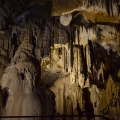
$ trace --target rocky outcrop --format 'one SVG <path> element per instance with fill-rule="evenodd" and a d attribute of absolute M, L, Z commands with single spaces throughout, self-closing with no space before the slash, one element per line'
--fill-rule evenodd
<path fill-rule="evenodd" d="M 16 2 L 15 0 L 5 1 L 1 1 L 0 12 L 1 13 L 0 20 L 0 31 L 1 29 L 0 38 L 0 77 L 3 94 L 2 98 L 3 100 L 2 107 L 3 115 L 54 115 L 78 115 L 82 120 L 95 118 L 97 120 L 101 116 L 107 117 L 113 119 L 119 120 L 120 102 L 120 66 L 119 62 L 120 58 L 120 24 L 119 11 L 120 5 L 119 0 L 68 0 L 64 1 L 60 0 L 46 0 L 42 1 L 38 0 L 29 1 L 19 0 Z M 11 2 L 14 4 L 11 7 Z M 65 118 L 68 120 L 71 118 Z M 73 118 L 76 120 L 79 118 Z M 15 111 L 10 111 L 14 109 Z"/>
<path fill-rule="evenodd" d="M 2 89 L 6 89 L 7 94 L 5 104 L 4 102 L 3 109 L 3 115 L 8 116 L 33 116 L 38 115 L 36 116 L 43 115 L 53 115 L 54 111 L 54 95 L 51 91 L 44 88 L 39 88 L 39 86 L 37 85 L 39 82 L 39 75 L 40 71 L 39 66 L 39 62 L 36 61 L 33 56 L 33 46 L 28 43 L 24 43 L 20 45 L 18 49 L 10 63 L 5 70 L 2 78 L 1 85 Z"/>

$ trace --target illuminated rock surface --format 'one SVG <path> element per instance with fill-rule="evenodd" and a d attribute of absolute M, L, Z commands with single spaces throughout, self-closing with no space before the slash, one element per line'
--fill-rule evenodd
<path fill-rule="evenodd" d="M 120 119 L 119 110 L 120 112 L 120 16 L 119 18 L 120 10 L 120 1 L 116 0 L 64 0 L 43 0 L 17 0 L 11 0 L 9 1 L 2 1 L 0 4 L 0 66 L 0 78 L 1 94 L 0 109 L 2 115 L 16 116 L 29 115 L 79 115 L 82 120 L 91 119 L 100 120 L 102 119 L 94 116 L 99 115 L 113 119 L 118 120 Z M 63 118 L 55 118 L 58 120 L 62 120 Z M 67 120 L 71 120 L 71 118 L 65 118 Z M 79 118 L 74 118 L 74 120 L 79 120 Z M 83 114 L 87 117 L 82 118 Z M 46 120 L 51 118 L 45 118 Z"/>
<path fill-rule="evenodd" d="M 24 44 L 21 44 L 12 60 L 10 65 L 8 65 L 4 72 L 1 83 L 2 89 L 4 89 L 5 88 L 8 94 L 8 95 L 4 104 L 3 109 L 3 115 L 8 116 L 18 116 L 16 115 L 25 116 L 31 116 L 38 115 L 36 116 L 43 115 L 52 115 L 54 111 L 54 96 L 52 92 L 51 91 L 44 88 L 39 88 L 39 86 L 37 85 L 39 78 L 39 72 L 40 72 L 38 64 L 35 60 L 32 54 L 33 54 L 33 46 L 27 43 L 22 43 Z"/>

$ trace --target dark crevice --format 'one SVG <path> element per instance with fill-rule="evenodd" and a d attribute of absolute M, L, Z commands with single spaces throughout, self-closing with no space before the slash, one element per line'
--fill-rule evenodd
<path fill-rule="evenodd" d="M 25 77 L 24 73 L 20 73 L 20 76 L 23 81 L 25 78 Z"/>

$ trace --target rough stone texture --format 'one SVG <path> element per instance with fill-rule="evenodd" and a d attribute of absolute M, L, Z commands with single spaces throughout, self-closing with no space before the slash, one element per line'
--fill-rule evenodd
<path fill-rule="evenodd" d="M 70 23 L 72 19 L 72 15 L 71 14 L 68 14 L 60 16 L 60 23 L 64 26 L 68 26 Z"/>
<path fill-rule="evenodd" d="M 0 77 L 1 95 L 0 108 L 2 115 L 74 115 L 78 115 L 82 120 L 91 119 L 99 120 L 102 119 L 94 115 L 99 115 L 113 119 L 119 120 L 120 116 L 119 114 L 120 108 L 120 31 L 120 19 L 119 15 L 120 11 L 120 4 L 118 0 L 65 0 L 67 1 L 59 0 L 43 0 L 45 1 L 40 0 L 26 1 L 22 0 L 14 1 L 16 0 L 5 1 L 1 1 L 0 12 Z M 73 118 L 55 118 L 59 120 L 65 119 L 70 120 Z M 69 15 L 73 16 L 67 21 L 65 16 L 69 16 Z M 78 120 L 79 118 L 73 117 L 74 120 Z M 65 25 L 62 21 L 65 20 Z M 81 116 L 86 115 L 86 118 Z M 13 4 L 11 8 L 11 3 Z"/>
<path fill-rule="evenodd" d="M 10 65 L 7 66 L 2 77 L 1 85 L 2 89 L 6 89 L 7 93 L 6 100 L 4 104 L 3 105 L 3 115 L 8 116 L 16 116 L 20 115 L 21 116 L 48 115 L 52 115 L 54 112 L 54 96 L 52 92 L 51 91 L 44 88 L 39 88 L 38 83 L 40 70 L 39 69 L 39 62 L 36 61 L 33 56 L 33 46 L 28 43 L 24 43 L 20 45 L 13 58 L 11 61 Z"/>

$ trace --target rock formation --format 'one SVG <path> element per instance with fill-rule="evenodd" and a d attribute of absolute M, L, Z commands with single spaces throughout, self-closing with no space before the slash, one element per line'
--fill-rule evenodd
<path fill-rule="evenodd" d="M 11 62 L 6 68 L 2 77 L 1 85 L 2 89 L 6 89 L 7 95 L 3 105 L 3 115 L 8 116 L 19 116 L 17 115 L 24 116 L 30 116 L 49 115 L 53 115 L 54 111 L 54 95 L 51 91 L 41 87 L 40 89 L 38 85 L 37 85 L 39 82 L 39 77 L 40 71 L 39 66 L 39 62 L 34 59 L 33 48 L 33 46 L 28 43 L 22 43 L 19 47 L 11 61 Z"/>
<path fill-rule="evenodd" d="M 0 70 L 1 102 L 0 101 L 1 109 L 1 114 L 6 116 L 7 115 L 12 116 L 17 115 L 21 116 L 50 115 L 78 115 L 81 120 L 91 119 L 102 120 L 101 116 L 111 119 L 120 120 L 119 110 L 120 112 L 120 33 L 120 0 L 69 0 L 30 0 L 22 0 L 14 1 L 16 0 L 4 1 L 2 0 L 0 8 Z M 53 118 L 55 119 L 76 120 L 80 119 L 78 117 L 66 118 Z M 17 112 L 12 111 L 13 109 Z"/>

